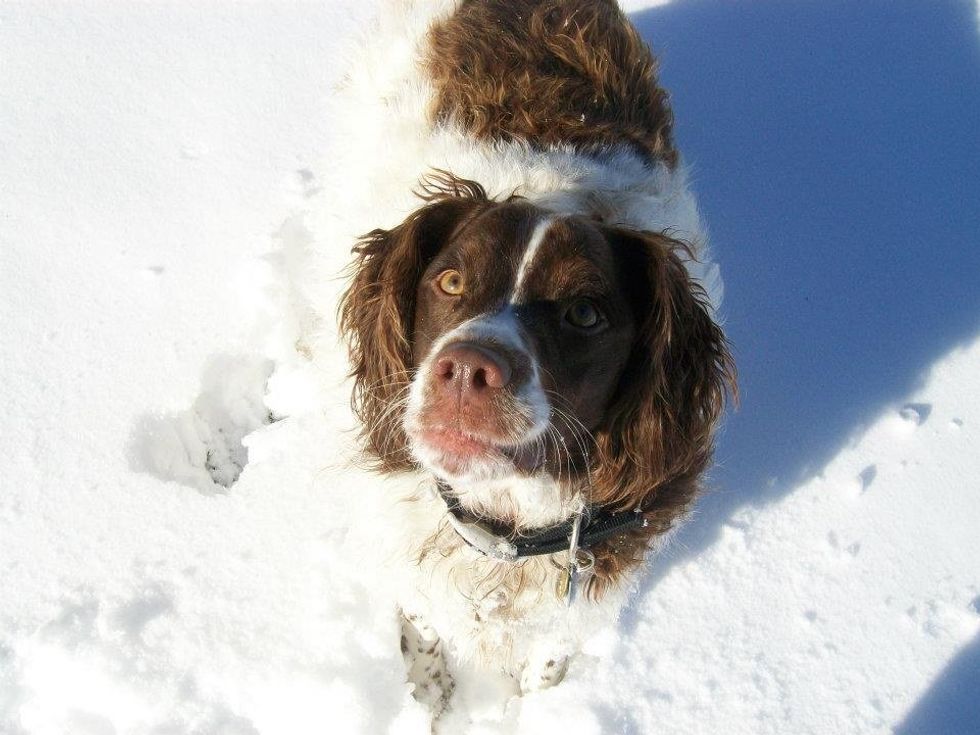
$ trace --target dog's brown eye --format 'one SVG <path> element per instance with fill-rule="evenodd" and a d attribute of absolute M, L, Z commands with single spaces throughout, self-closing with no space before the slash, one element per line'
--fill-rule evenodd
<path fill-rule="evenodd" d="M 441 291 L 449 295 L 456 296 L 461 295 L 464 291 L 465 284 L 462 274 L 455 270 L 446 270 L 438 276 L 437 283 Z"/>
<path fill-rule="evenodd" d="M 597 308 L 588 300 L 582 299 L 573 303 L 566 312 L 565 319 L 573 326 L 583 329 L 588 329 L 593 328 L 599 324 L 601 316 Z"/>

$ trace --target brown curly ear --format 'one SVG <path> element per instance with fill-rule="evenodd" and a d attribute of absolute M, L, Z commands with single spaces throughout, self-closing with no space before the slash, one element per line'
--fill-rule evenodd
<path fill-rule="evenodd" d="M 361 432 L 366 451 L 377 461 L 378 468 L 387 471 L 408 469 L 411 465 L 401 421 L 412 370 L 411 332 L 415 310 L 415 297 L 418 281 L 430 262 L 466 221 L 492 204 L 479 184 L 454 177 L 444 172 L 437 172 L 423 179 L 419 195 L 427 204 L 409 215 L 404 222 L 390 230 L 376 229 L 363 236 L 353 249 L 352 280 L 340 301 L 339 320 L 341 333 L 348 342 L 352 376 L 355 380 L 352 405 L 362 424 Z"/>
<path fill-rule="evenodd" d="M 642 508 L 648 526 L 640 532 L 612 540 L 597 553 L 598 586 L 639 560 L 650 538 L 665 533 L 686 510 L 700 489 L 701 478 L 712 457 L 714 431 L 728 395 L 736 396 L 736 370 L 723 333 L 713 319 L 704 289 L 690 278 L 681 257 L 691 258 L 689 247 L 664 235 L 606 228 L 638 326 L 634 348 L 602 427 L 597 433 L 598 451 L 593 477 L 593 502 L 624 508 Z"/>

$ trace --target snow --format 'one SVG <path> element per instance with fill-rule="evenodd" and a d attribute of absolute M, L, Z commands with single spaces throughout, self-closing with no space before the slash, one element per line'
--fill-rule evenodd
<path fill-rule="evenodd" d="M 383 503 L 383 484 L 353 466 L 341 351 L 322 378 L 289 358 L 298 313 L 282 273 L 310 233 L 307 214 L 322 206 L 323 153 L 331 136 L 328 91 L 340 72 L 339 43 L 370 13 L 370 4 L 0 5 L 0 367 L 6 418 L 0 425 L 0 733 L 186 733 L 429 732 L 429 720 L 403 684 L 396 625 L 370 526 L 349 522 Z M 711 496 L 650 570 L 622 619 L 591 641 L 557 688 L 508 701 L 490 687 L 466 683 L 442 730 L 471 732 L 680 733 L 970 732 L 980 730 L 980 487 L 980 265 L 976 125 L 980 104 L 980 52 L 975 9 L 966 5 L 798 4 L 675 1 L 626 5 L 658 53 L 726 282 L 726 315 L 742 373 L 743 406 L 726 424 Z"/>
<path fill-rule="evenodd" d="M 672 0 L 620 0 L 620 6 L 626 13 L 633 13 L 655 7 L 665 5 Z"/>

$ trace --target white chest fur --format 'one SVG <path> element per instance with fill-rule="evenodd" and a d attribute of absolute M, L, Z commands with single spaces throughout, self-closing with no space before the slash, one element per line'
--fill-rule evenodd
<path fill-rule="evenodd" d="M 413 500 L 403 500 L 392 505 L 392 519 L 405 543 L 403 553 L 393 553 L 391 561 L 400 567 L 393 576 L 399 579 L 398 600 L 405 613 L 417 615 L 431 625 L 445 642 L 451 659 L 518 676 L 524 667 L 535 658 L 559 659 L 577 651 L 583 640 L 604 625 L 613 624 L 624 599 L 623 590 L 611 590 L 597 603 L 580 596 L 570 606 L 555 593 L 562 565 L 567 561 L 562 554 L 533 557 L 515 563 L 493 560 L 468 547 L 447 522 L 445 504 L 435 493 L 422 489 Z"/>

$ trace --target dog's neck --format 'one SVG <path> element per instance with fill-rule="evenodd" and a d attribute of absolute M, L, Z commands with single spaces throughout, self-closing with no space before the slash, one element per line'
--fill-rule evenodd
<path fill-rule="evenodd" d="M 571 578 L 592 571 L 596 559 L 590 548 L 616 534 L 648 526 L 640 508 L 619 511 L 594 507 L 578 502 L 569 519 L 546 527 L 520 532 L 512 526 L 503 526 L 494 519 L 475 517 L 464 509 L 452 489 L 441 480 L 437 480 L 436 489 L 446 506 L 450 524 L 466 543 L 486 556 L 501 561 L 515 563 L 530 557 L 567 552 L 570 565 L 566 567 L 566 582 L 571 583 Z M 569 587 L 562 587 L 564 595 L 569 592 Z"/>
<path fill-rule="evenodd" d="M 581 507 L 581 494 L 578 489 L 559 482 L 550 476 L 542 474 L 536 476 L 503 478 L 491 480 L 481 480 L 453 479 L 447 483 L 462 507 L 476 518 L 483 518 L 519 531 L 550 526 L 566 521 Z"/>

